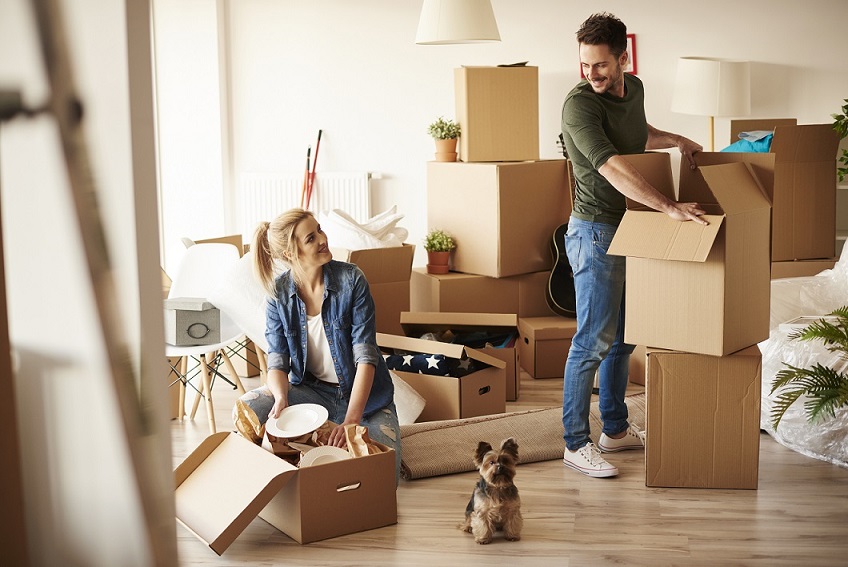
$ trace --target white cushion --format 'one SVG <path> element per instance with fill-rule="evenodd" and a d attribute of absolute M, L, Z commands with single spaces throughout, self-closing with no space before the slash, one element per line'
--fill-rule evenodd
<path fill-rule="evenodd" d="M 426 401 L 413 387 L 397 376 L 394 372 L 390 371 L 394 387 L 394 400 L 400 425 L 406 425 L 414 423 L 424 409 Z"/>

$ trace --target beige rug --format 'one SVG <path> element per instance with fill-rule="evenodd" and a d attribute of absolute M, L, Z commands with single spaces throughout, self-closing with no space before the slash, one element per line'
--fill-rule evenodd
<path fill-rule="evenodd" d="M 495 447 L 508 437 L 515 438 L 519 446 L 520 462 L 524 463 L 561 459 L 564 447 L 561 406 L 550 408 L 462 419 L 419 423 L 401 426 L 402 448 L 402 479 L 409 480 L 470 471 L 474 470 L 472 455 L 479 441 L 487 441 Z M 646 398 L 644 392 L 626 398 L 630 422 L 639 428 L 644 430 Z M 598 404 L 596 400 L 590 407 L 590 437 L 596 444 L 602 428 L 598 411 Z"/>

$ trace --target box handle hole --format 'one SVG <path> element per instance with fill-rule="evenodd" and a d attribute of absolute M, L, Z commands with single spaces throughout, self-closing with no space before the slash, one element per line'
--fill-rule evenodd
<path fill-rule="evenodd" d="M 487 386 L 480 388 L 478 392 L 481 396 L 487 393 L 491 390 L 491 387 L 490 386 Z"/>
<path fill-rule="evenodd" d="M 344 492 L 359 489 L 361 485 L 361 482 L 355 482 L 351 483 L 344 483 L 337 486 L 337 492 Z"/>

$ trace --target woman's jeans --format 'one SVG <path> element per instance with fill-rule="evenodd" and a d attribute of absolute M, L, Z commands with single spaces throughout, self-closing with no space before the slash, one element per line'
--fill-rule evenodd
<path fill-rule="evenodd" d="M 565 368 L 563 390 L 563 422 L 566 447 L 573 452 L 590 442 L 589 412 L 595 375 L 599 372 L 599 408 L 605 434 L 612 437 L 628 428 L 628 410 L 624 401 L 629 371 L 629 359 L 634 347 L 623 342 L 625 302 L 625 257 L 606 254 L 617 227 L 607 224 L 585 221 L 571 217 L 565 239 L 566 253 L 573 272 L 576 295 L 577 331 L 573 338 Z"/>
<path fill-rule="evenodd" d="M 349 406 L 339 387 L 316 379 L 308 374 L 299 385 L 289 385 L 288 402 L 290 406 L 299 404 L 310 403 L 321 405 L 328 410 L 328 420 L 340 425 L 344 420 Z M 398 481 L 401 465 L 401 449 L 400 428 L 394 402 L 362 419 L 360 425 L 367 427 L 370 439 L 394 449 L 396 461 L 396 481 Z M 241 400 L 253 410 L 260 422 L 264 424 L 273 405 L 274 398 L 267 386 L 264 385 L 243 395 Z"/>

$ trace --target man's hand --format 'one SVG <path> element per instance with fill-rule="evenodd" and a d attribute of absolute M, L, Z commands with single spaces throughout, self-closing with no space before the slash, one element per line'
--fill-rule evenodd
<path fill-rule="evenodd" d="M 703 150 L 703 147 L 695 142 L 684 137 L 680 136 L 677 142 L 677 146 L 681 154 L 689 163 L 690 169 L 694 170 L 697 169 L 697 165 L 694 159 L 694 154 Z"/>
<path fill-rule="evenodd" d="M 694 221 L 704 225 L 710 224 L 700 216 L 705 214 L 705 212 L 697 203 L 676 203 L 672 202 L 669 209 L 665 212 L 671 218 L 678 221 Z"/>

